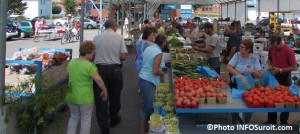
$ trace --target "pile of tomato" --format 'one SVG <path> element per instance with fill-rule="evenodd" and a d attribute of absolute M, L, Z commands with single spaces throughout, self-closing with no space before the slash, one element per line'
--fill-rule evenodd
<path fill-rule="evenodd" d="M 274 108 L 276 103 L 293 104 L 300 104 L 300 101 L 298 96 L 294 95 L 290 92 L 289 87 L 284 87 L 286 86 L 279 85 L 278 87 L 272 88 L 268 86 L 265 87 L 261 86 L 256 87 L 258 88 L 253 88 L 248 92 L 244 92 L 242 95 L 242 97 L 244 101 L 248 106 L 248 107 L 255 108 L 261 108 L 265 107 L 270 108 Z"/>
<path fill-rule="evenodd" d="M 211 81 L 216 81 L 212 79 L 214 78 L 202 78 L 194 79 L 187 77 L 176 77 L 174 80 L 174 87 L 176 104 L 176 108 L 198 108 L 199 106 L 199 101 L 208 97 L 221 98 L 227 97 L 227 96 L 226 92 L 221 92 L 220 90 L 216 90 L 216 89 L 220 89 L 222 84 L 220 83 L 215 83 L 211 84 Z"/>

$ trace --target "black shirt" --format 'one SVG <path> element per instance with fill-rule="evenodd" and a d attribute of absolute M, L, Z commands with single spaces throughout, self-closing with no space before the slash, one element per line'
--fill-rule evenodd
<path fill-rule="evenodd" d="M 230 52 L 232 47 L 236 47 L 235 53 L 240 51 L 241 37 L 242 39 L 241 35 L 238 34 L 238 33 L 234 33 L 229 36 L 229 40 L 228 40 L 226 49 L 227 51 L 226 57 L 228 56 Z"/>

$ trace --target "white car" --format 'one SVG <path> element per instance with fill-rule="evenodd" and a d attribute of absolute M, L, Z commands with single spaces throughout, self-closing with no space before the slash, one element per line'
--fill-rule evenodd
<path fill-rule="evenodd" d="M 203 23 L 210 22 L 208 23 L 213 23 L 212 19 L 211 19 L 207 17 L 200 17 L 200 18 Z"/>
<path fill-rule="evenodd" d="M 66 17 L 62 17 L 64 18 L 56 19 L 54 22 L 54 24 L 58 26 L 61 26 L 66 23 L 68 18 Z"/>
<path fill-rule="evenodd" d="M 12 32 L 6 32 L 6 38 L 7 40 L 11 40 L 13 37 L 17 37 L 18 36 L 18 32 L 16 31 Z"/>

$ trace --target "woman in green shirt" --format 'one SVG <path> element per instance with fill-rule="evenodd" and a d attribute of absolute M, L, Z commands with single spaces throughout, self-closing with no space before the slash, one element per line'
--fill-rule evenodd
<path fill-rule="evenodd" d="M 93 79 L 102 90 L 99 97 L 104 101 L 107 99 L 107 90 L 104 83 L 102 79 L 98 73 L 96 66 L 91 62 L 89 62 L 93 59 L 95 52 L 95 45 L 90 41 L 84 41 L 82 46 L 80 46 L 80 55 L 78 59 L 72 59 L 69 63 L 67 67 L 67 71 L 69 76 L 69 85 L 70 89 L 67 93 L 66 100 L 70 109 L 71 115 L 69 120 L 67 134 L 76 134 L 76 130 L 80 120 L 80 134 L 89 134 L 91 126 L 91 118 L 94 104 L 93 83 Z"/>

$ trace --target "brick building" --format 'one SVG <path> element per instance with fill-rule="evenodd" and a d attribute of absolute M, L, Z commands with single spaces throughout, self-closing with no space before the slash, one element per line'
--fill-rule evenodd
<path fill-rule="evenodd" d="M 220 6 L 218 5 L 213 5 L 211 6 L 204 6 L 200 7 L 195 11 L 193 12 L 196 14 L 220 14 Z"/>

